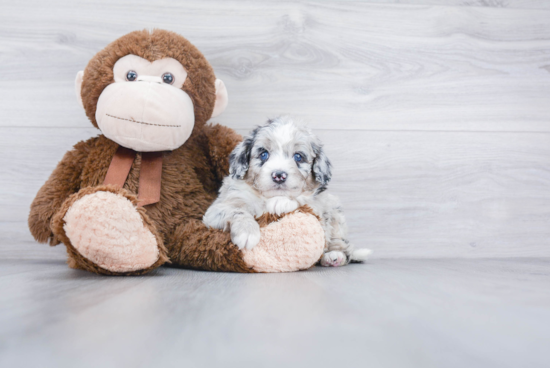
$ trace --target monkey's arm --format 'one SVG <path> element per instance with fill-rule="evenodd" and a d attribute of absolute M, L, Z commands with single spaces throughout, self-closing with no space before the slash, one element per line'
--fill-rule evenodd
<path fill-rule="evenodd" d="M 212 125 L 209 124 L 205 126 L 204 130 L 208 139 L 208 149 L 211 162 L 217 180 L 221 183 L 224 177 L 229 174 L 229 155 L 238 143 L 242 141 L 242 136 L 238 134 L 233 130 L 227 127 L 218 124 Z"/>
<path fill-rule="evenodd" d="M 213 271 L 251 273 L 255 272 L 252 266 L 245 262 L 243 254 L 241 250 L 231 242 L 231 234 L 222 230 L 209 228 L 200 220 L 192 219 L 178 226 L 175 230 L 167 246 L 171 262 L 170 266 Z"/>
<path fill-rule="evenodd" d="M 257 220 L 260 227 L 266 227 L 259 244 L 252 249 L 240 249 L 231 242 L 231 234 L 222 230 L 209 228 L 201 221 L 197 219 L 192 219 L 176 227 L 167 245 L 171 266 L 216 271 L 249 273 L 254 272 L 282 272 L 295 271 L 309 268 L 317 262 L 322 255 L 325 242 L 323 230 L 319 221 L 311 209 L 306 206 L 299 209 L 292 213 L 280 215 L 265 214 Z"/>
<path fill-rule="evenodd" d="M 218 229 L 208 228 L 200 219 L 189 219 L 178 226 L 174 229 L 166 244 L 171 262 L 169 266 L 225 272 L 255 272 L 252 267 L 245 262 L 241 250 L 231 242 L 231 233 Z M 222 184 L 223 178 L 229 174 L 229 154 L 243 138 L 231 129 L 217 124 L 213 125 L 208 124 L 204 128 L 206 139 L 206 152 L 218 187 Z"/>
<path fill-rule="evenodd" d="M 66 199 L 72 194 L 77 192 L 80 188 L 80 177 L 88 156 L 90 144 L 94 139 L 83 142 L 80 142 L 75 145 L 73 150 L 67 152 L 59 163 L 46 182 L 38 192 L 31 206 L 28 222 L 29 228 L 34 238 L 39 242 L 44 243 L 49 240 L 51 246 L 59 244 L 59 240 L 56 239 L 50 227 L 50 222 L 53 216 L 58 210 Z"/>

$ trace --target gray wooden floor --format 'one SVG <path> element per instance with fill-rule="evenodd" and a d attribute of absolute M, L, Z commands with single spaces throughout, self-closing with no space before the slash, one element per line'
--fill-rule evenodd
<path fill-rule="evenodd" d="M 207 1 L 96 0 L 0 1 L 0 299 L 0 367 L 151 366 L 253 366 L 492 367 L 548 367 L 550 339 L 550 1 L 540 0 Z M 229 108 L 216 121 L 244 133 L 273 116 L 288 112 L 308 122 L 325 143 L 335 174 L 329 190 L 341 197 L 354 244 L 375 250 L 371 263 L 339 269 L 319 269 L 284 275 L 238 275 L 163 269 L 143 278 L 104 278 L 66 268 L 64 250 L 34 243 L 25 223 L 32 198 L 64 154 L 74 143 L 97 134 L 76 102 L 73 85 L 75 75 L 95 53 L 111 41 L 132 30 L 154 27 L 169 29 L 186 36 L 202 50 L 229 89 Z"/>
<path fill-rule="evenodd" d="M 365 265 L 353 265 L 339 269 L 315 268 L 301 273 L 249 275 L 201 272 L 163 268 L 148 276 L 123 278 L 104 277 L 66 268 L 62 250 L 55 250 L 57 258 L 0 260 L 0 366 L 5 367 L 367 367 L 481 367 L 548 367 L 550 338 L 550 260 L 532 259 L 440 259 L 376 259 Z"/>

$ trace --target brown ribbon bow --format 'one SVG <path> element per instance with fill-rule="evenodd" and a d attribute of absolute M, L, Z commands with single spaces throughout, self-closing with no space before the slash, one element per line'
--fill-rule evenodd
<path fill-rule="evenodd" d="M 163 152 L 142 152 L 141 165 L 139 178 L 138 199 L 138 206 L 144 206 L 159 202 L 160 198 Z M 136 156 L 136 151 L 120 146 L 119 147 L 112 160 L 105 177 L 104 184 L 111 184 L 122 188 L 127 178 Z"/>

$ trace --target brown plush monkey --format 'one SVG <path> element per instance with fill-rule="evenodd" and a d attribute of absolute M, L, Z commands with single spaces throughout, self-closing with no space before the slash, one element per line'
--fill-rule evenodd
<path fill-rule="evenodd" d="M 223 177 L 228 174 L 228 155 L 242 138 L 230 129 L 219 125 L 206 125 L 207 120 L 221 113 L 227 105 L 227 92 L 222 81 L 216 79 L 211 67 L 202 54 L 183 37 L 168 31 L 156 30 L 133 32 L 118 39 L 94 56 L 83 72 L 78 73 L 76 83 L 77 94 L 89 119 L 103 134 L 77 144 L 65 155 L 32 203 L 29 218 L 29 227 L 36 240 L 54 245 L 62 242 L 67 246 L 69 266 L 102 274 L 117 275 L 143 274 L 167 262 L 174 266 L 217 271 L 252 272 L 274 272 L 299 270 L 311 267 L 321 256 L 324 244 L 323 231 L 318 221 L 305 207 L 283 217 L 268 216 L 258 220 L 262 228 L 262 241 L 252 251 L 242 251 L 232 244 L 229 233 L 206 228 L 200 219 L 215 198 Z"/>

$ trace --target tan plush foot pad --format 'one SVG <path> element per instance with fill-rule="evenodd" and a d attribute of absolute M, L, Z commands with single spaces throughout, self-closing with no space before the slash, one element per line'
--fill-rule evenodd
<path fill-rule="evenodd" d="M 319 260 L 323 253 L 325 242 L 324 232 L 317 217 L 311 214 L 301 212 L 299 210 L 261 228 L 261 239 L 259 244 L 251 250 L 242 250 L 245 262 L 250 265 L 258 272 L 291 272 L 310 268 Z"/>
<path fill-rule="evenodd" d="M 86 195 L 74 202 L 63 217 L 65 233 L 73 247 L 84 257 L 100 267 L 113 272 L 130 272 L 146 269 L 159 260 L 159 249 L 155 235 L 146 227 L 140 214 L 132 202 L 124 196 L 108 191 L 98 191 L 91 194 Z"/>

